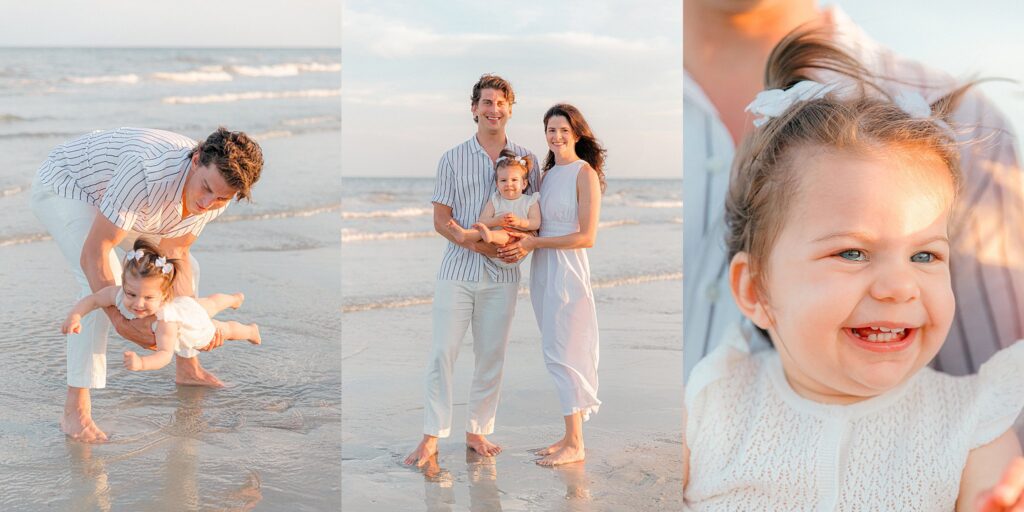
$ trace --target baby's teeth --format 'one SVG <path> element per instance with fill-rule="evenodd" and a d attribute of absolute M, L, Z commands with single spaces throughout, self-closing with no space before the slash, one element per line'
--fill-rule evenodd
<path fill-rule="evenodd" d="M 877 329 L 884 333 L 887 333 L 892 331 L 888 328 L 884 327 L 880 327 Z"/>
<path fill-rule="evenodd" d="M 869 341 L 873 342 L 878 341 L 878 335 L 874 334 L 870 334 L 868 337 L 868 341 Z"/>

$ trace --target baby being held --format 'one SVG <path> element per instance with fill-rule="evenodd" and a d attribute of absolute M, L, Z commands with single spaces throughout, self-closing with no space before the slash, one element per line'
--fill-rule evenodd
<path fill-rule="evenodd" d="M 152 324 L 157 350 L 151 355 L 141 356 L 131 351 L 124 352 L 124 365 L 129 371 L 155 370 L 166 366 L 175 354 L 185 358 L 195 357 L 199 350 L 207 346 L 219 329 L 226 339 L 245 340 L 255 345 L 262 343 L 257 324 L 243 324 L 233 321 L 224 322 L 212 319 L 214 315 L 227 308 L 237 309 L 244 301 L 244 294 L 216 294 L 206 297 L 173 296 L 173 286 L 177 273 L 177 261 L 160 255 L 156 247 L 147 240 L 139 239 L 125 258 L 120 286 L 109 286 L 80 300 L 68 315 L 61 328 L 63 333 L 78 333 L 81 328 L 80 322 L 83 316 L 96 309 L 114 305 L 129 319 L 156 315 L 156 321 Z"/>
<path fill-rule="evenodd" d="M 539 202 L 540 192 L 529 195 L 522 194 L 528 185 L 528 174 L 532 163 L 529 156 L 518 156 L 506 149 L 501 154 L 495 165 L 496 190 L 486 204 L 477 222 L 468 229 L 463 228 L 453 219 L 446 225 L 457 242 L 461 243 L 483 241 L 499 246 L 507 245 L 511 237 L 507 231 L 512 230 L 528 232 L 534 232 L 540 228 L 541 218 Z M 518 263 L 508 263 L 495 258 L 494 262 L 503 267 L 515 267 Z"/>

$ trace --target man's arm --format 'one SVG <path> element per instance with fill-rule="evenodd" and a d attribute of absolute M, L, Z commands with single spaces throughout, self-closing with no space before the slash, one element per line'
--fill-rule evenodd
<path fill-rule="evenodd" d="M 454 244 L 458 245 L 488 257 L 497 257 L 497 248 L 491 244 L 480 241 L 464 243 L 457 242 L 447 228 L 447 224 L 452 218 L 452 207 L 435 202 L 433 204 L 434 208 L 433 217 L 435 231 Z"/>
<path fill-rule="evenodd" d="M 177 259 L 176 274 L 174 285 L 174 296 L 195 296 L 193 273 L 191 266 L 190 251 L 190 247 L 198 237 L 192 234 L 187 234 L 183 236 L 172 238 L 165 238 L 160 241 L 158 248 L 163 255 L 171 259 Z"/>
<path fill-rule="evenodd" d="M 110 253 L 125 237 L 127 232 L 117 227 L 101 213 L 97 213 L 83 246 L 80 258 L 80 265 L 92 291 L 95 292 L 116 284 L 109 260 Z M 119 335 L 146 348 L 151 348 L 155 343 L 153 335 L 148 326 L 148 322 L 130 321 L 124 318 L 115 306 L 105 306 L 103 310 L 107 315 Z"/>

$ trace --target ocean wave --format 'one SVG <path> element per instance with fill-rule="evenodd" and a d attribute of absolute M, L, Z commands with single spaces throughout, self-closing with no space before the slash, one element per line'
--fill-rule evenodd
<path fill-rule="evenodd" d="M 624 201 L 623 206 L 643 208 L 682 208 L 683 204 L 681 200 L 658 200 L 656 201 Z"/>
<path fill-rule="evenodd" d="M 286 63 L 258 66 L 231 65 L 227 67 L 227 70 L 236 75 L 253 77 L 286 77 L 295 76 L 305 72 L 340 72 L 341 68 L 341 64 L 337 63 Z"/>
<path fill-rule="evenodd" d="M 341 88 L 337 89 L 315 89 L 284 91 L 256 91 L 196 96 L 173 96 L 163 98 L 161 102 L 171 104 L 196 104 L 225 103 L 242 101 L 301 98 L 322 98 L 337 97 L 341 95 Z"/>
<path fill-rule="evenodd" d="M 348 313 L 368 311 L 382 309 L 394 309 L 429 304 L 433 302 L 433 296 L 428 295 L 420 296 L 396 297 L 373 300 L 358 300 L 349 304 L 343 304 L 342 313 Z M 592 288 L 599 289 L 648 283 L 652 282 L 682 280 L 682 272 L 665 272 L 667 273 L 646 274 L 600 279 L 593 279 Z M 518 291 L 519 296 L 529 295 L 529 288 L 523 284 Z"/>
<path fill-rule="evenodd" d="M 0 197 L 6 197 L 15 195 L 24 191 L 24 187 L 20 186 L 14 186 L 3 189 L 0 189 Z"/>
<path fill-rule="evenodd" d="M 360 212 L 342 211 L 342 217 L 344 219 L 388 218 L 422 216 L 433 214 L 433 208 L 403 208 L 398 210 L 384 210 L 364 212 Z"/>
<path fill-rule="evenodd" d="M 130 84 L 134 84 L 139 82 L 140 78 L 137 74 L 121 74 L 119 75 L 106 75 L 96 76 L 74 77 L 66 77 L 66 80 L 74 83 L 86 85 L 115 83 Z"/>
<path fill-rule="evenodd" d="M 196 70 L 192 70 L 183 72 L 155 72 L 149 75 L 153 79 L 158 80 L 185 83 L 218 82 L 233 81 L 232 75 L 224 70 L 223 66 L 203 66 Z"/>
<path fill-rule="evenodd" d="M 341 208 L 340 204 L 330 205 L 298 210 L 288 210 L 273 212 L 232 215 L 224 215 L 217 218 L 215 222 L 232 222 L 258 220 L 265 220 L 293 218 L 309 217 L 337 210 Z"/>
<path fill-rule="evenodd" d="M 11 114 L 0 114 L 0 123 L 8 123 L 29 120 L 23 117 Z"/>
<path fill-rule="evenodd" d="M 0 247 L 24 244 L 48 240 L 53 239 L 48 233 L 33 233 L 31 234 L 25 234 L 8 237 L 0 237 Z"/>
<path fill-rule="evenodd" d="M 384 240 L 394 240 L 411 239 L 432 237 L 439 235 L 434 231 L 396 232 L 363 232 L 351 229 L 343 228 L 341 238 L 342 243 L 351 242 L 373 241 Z"/>
<path fill-rule="evenodd" d="M 622 220 L 609 221 L 603 222 L 599 222 L 598 228 L 604 228 L 619 227 L 627 225 L 636 225 L 640 224 L 639 221 L 634 220 L 630 219 L 624 219 Z"/>
<path fill-rule="evenodd" d="M 285 130 L 272 130 L 267 132 L 255 133 L 251 134 L 252 138 L 259 142 L 270 139 L 290 137 L 294 135 L 293 131 Z"/>
<path fill-rule="evenodd" d="M 65 138 L 70 138 L 81 134 L 79 132 L 19 132 L 15 133 L 0 134 L 0 140 L 18 139 L 22 139 L 26 138 L 30 139 L 47 138 L 54 138 L 58 137 Z"/>
<path fill-rule="evenodd" d="M 301 126 L 313 124 L 319 124 L 329 122 L 334 122 L 339 121 L 339 118 L 335 116 L 315 116 L 305 118 L 289 119 L 282 121 L 281 124 L 288 126 Z"/>

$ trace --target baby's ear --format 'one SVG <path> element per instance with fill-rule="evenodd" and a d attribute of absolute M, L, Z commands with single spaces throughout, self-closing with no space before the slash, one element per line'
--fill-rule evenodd
<path fill-rule="evenodd" d="M 771 316 L 767 312 L 768 306 L 759 290 L 756 277 L 751 268 L 749 254 L 741 251 L 735 255 L 731 261 L 729 271 L 731 292 L 740 311 L 756 325 L 762 329 L 767 330 L 772 326 Z"/>

